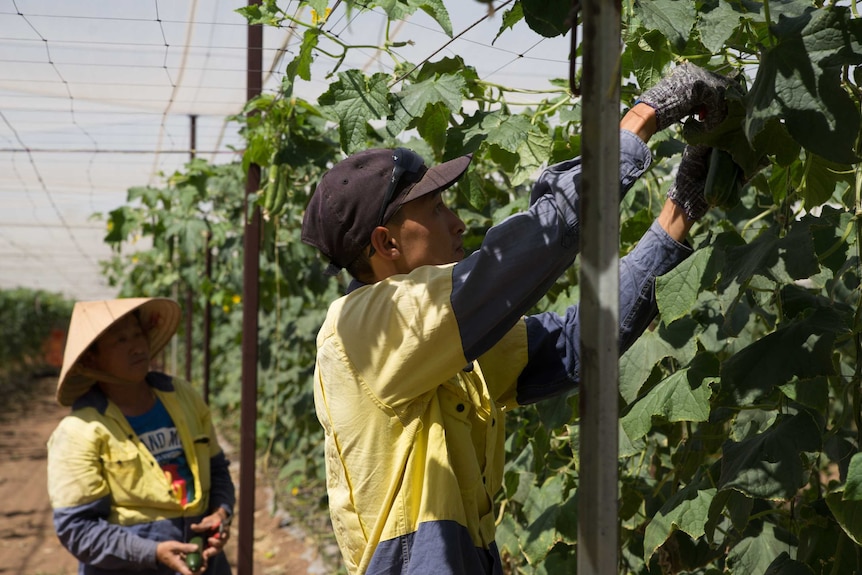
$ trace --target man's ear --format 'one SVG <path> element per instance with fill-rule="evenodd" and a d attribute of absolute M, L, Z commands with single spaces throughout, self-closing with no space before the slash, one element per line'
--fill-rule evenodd
<path fill-rule="evenodd" d="M 385 259 L 390 260 L 394 260 L 400 258 L 400 249 L 397 241 L 392 235 L 390 230 L 384 226 L 378 226 L 371 232 L 371 245 L 374 249 L 375 254 L 378 254 Z"/>

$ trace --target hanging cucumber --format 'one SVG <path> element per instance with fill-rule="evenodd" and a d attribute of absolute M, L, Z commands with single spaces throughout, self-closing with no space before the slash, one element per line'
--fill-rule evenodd
<path fill-rule="evenodd" d="M 276 199 L 278 178 L 277 177 L 278 165 L 272 164 L 268 169 L 268 175 L 267 180 L 263 188 L 263 192 L 264 200 L 263 204 L 264 212 L 268 213 L 272 213 Z"/>
<path fill-rule="evenodd" d="M 734 161 L 730 153 L 718 148 L 713 148 L 710 154 L 704 192 L 705 198 L 709 205 L 725 208 L 733 207 L 739 200 L 739 195 L 741 188 L 741 169 Z"/>
<path fill-rule="evenodd" d="M 275 216 L 279 216 L 283 214 L 287 207 L 289 182 L 290 164 L 284 163 L 274 167 L 276 181 L 275 184 L 276 196 L 270 213 Z"/>

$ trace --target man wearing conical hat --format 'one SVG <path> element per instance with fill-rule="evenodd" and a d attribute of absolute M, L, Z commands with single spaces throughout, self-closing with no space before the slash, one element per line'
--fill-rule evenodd
<path fill-rule="evenodd" d="M 75 303 L 56 394 L 58 402 L 72 410 L 58 425 L 48 442 L 48 486 L 56 532 L 62 544 L 80 561 L 79 574 L 229 574 L 231 570 L 223 551 L 235 502 L 235 490 L 228 470 L 229 464 L 217 440 L 207 405 L 189 383 L 149 368 L 152 360 L 175 334 L 180 318 L 180 305 L 168 298 L 132 298 Z M 200 568 L 190 559 L 201 551 Z M 203 545 L 189 542 L 193 536 L 202 536 Z"/>

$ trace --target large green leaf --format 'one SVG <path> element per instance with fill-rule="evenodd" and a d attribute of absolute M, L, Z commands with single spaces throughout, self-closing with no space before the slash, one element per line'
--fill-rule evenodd
<path fill-rule="evenodd" d="M 525 21 L 532 30 L 544 37 L 551 38 L 565 34 L 570 28 L 569 16 L 571 11 L 571 3 L 565 1 L 531 0 L 519 0 L 522 8 Z"/>
<path fill-rule="evenodd" d="M 853 212 L 827 205 L 822 208 L 817 218 L 809 214 L 801 220 L 810 224 L 810 229 L 818 258 L 823 265 L 835 273 L 847 264 L 849 257 L 849 249 L 855 242 L 856 235 L 853 231 L 855 227 L 856 216 Z"/>
<path fill-rule="evenodd" d="M 659 383 L 633 405 L 622 418 L 622 426 L 629 438 L 635 440 L 647 434 L 652 426 L 652 417 L 659 417 L 668 422 L 687 421 L 698 422 L 707 420 L 710 412 L 709 400 L 712 392 L 709 385 L 719 380 L 713 375 L 717 369 L 717 364 L 710 369 L 706 364 L 711 362 L 699 362 L 698 366 L 677 371 Z"/>
<path fill-rule="evenodd" d="M 711 503 L 708 513 L 708 520 L 704 528 L 707 540 L 712 543 L 720 538 L 720 533 L 716 535 L 716 530 L 729 518 L 730 525 L 740 532 L 744 531 L 749 521 L 753 506 L 754 500 L 735 490 L 730 489 L 717 492 Z M 728 511 L 725 518 L 724 510 Z"/>
<path fill-rule="evenodd" d="M 500 27 L 492 43 L 493 44 L 502 36 L 505 31 L 513 29 L 516 24 L 524 19 L 524 13 L 522 5 L 520 2 L 515 2 L 509 5 L 511 7 L 505 11 L 502 16 Z"/>
<path fill-rule="evenodd" d="M 388 76 L 378 72 L 368 78 L 360 70 L 349 70 L 338 74 L 338 80 L 330 85 L 327 91 L 318 98 L 320 105 L 329 109 L 339 124 L 340 141 L 343 149 L 349 154 L 367 147 L 368 121 L 386 118 L 389 114 L 388 93 Z"/>
<path fill-rule="evenodd" d="M 788 550 L 793 548 L 791 543 L 788 539 L 789 535 L 782 532 L 772 524 L 763 522 L 759 533 L 752 533 L 744 538 L 730 550 L 727 556 L 727 561 L 729 568 L 728 572 L 734 575 L 749 575 L 766 573 L 775 560 Z"/>
<path fill-rule="evenodd" d="M 740 25 L 744 14 L 740 5 L 734 2 L 720 0 L 716 2 L 704 3 L 703 10 L 699 16 L 696 28 L 700 35 L 701 41 L 711 53 L 719 53 L 722 47 Z"/>
<path fill-rule="evenodd" d="M 673 270 L 662 276 L 656 277 L 656 297 L 662 320 L 668 324 L 680 318 L 690 314 L 704 285 L 704 277 L 707 273 L 713 253 L 713 247 L 707 247 L 697 251 L 690 257 Z"/>
<path fill-rule="evenodd" d="M 553 142 L 551 136 L 539 125 L 532 125 L 525 138 L 519 145 L 516 150 L 518 156 L 517 165 L 510 175 L 511 185 L 518 186 L 530 184 L 538 170 L 547 161 Z"/>
<path fill-rule="evenodd" d="M 790 133 L 803 147 L 834 162 L 851 163 L 857 161 L 854 146 L 860 125 L 860 114 L 857 106 L 841 85 L 841 67 L 862 62 L 862 21 L 851 18 L 849 11 L 845 6 L 821 10 L 811 7 L 801 15 L 782 19 L 771 28 L 777 43 L 764 52 L 750 96 L 746 132 L 750 141 L 754 140 L 767 121 L 776 116 L 783 117 Z"/>
<path fill-rule="evenodd" d="M 639 15 L 644 26 L 649 30 L 657 30 L 661 32 L 672 46 L 677 50 L 681 50 L 685 47 L 692 29 L 695 23 L 697 14 L 694 2 L 675 0 L 637 0 L 635 10 Z"/>
<path fill-rule="evenodd" d="M 761 338 L 737 353 L 721 366 L 721 396 L 734 405 L 747 405 L 761 401 L 771 394 L 775 386 L 784 384 L 798 378 L 805 379 L 834 373 L 831 355 L 836 334 L 846 331 L 843 316 L 833 309 L 818 308 L 805 317 Z"/>
<path fill-rule="evenodd" d="M 740 442 L 728 441 L 724 445 L 720 479 L 718 485 L 722 489 L 734 489 L 752 497 L 771 500 L 788 500 L 796 495 L 797 491 L 806 483 L 807 471 L 803 466 L 800 452 L 815 452 L 821 448 L 821 430 L 808 414 L 800 413 L 793 416 L 779 416 L 769 429 Z"/>
<path fill-rule="evenodd" d="M 444 151 L 447 139 L 451 111 L 443 103 L 437 103 L 428 106 L 423 116 L 417 123 L 417 129 L 420 135 L 425 141 L 429 143 L 436 157 L 441 157 Z"/>
<path fill-rule="evenodd" d="M 645 332 L 620 359 L 620 392 L 627 403 L 633 403 L 657 362 L 667 357 L 672 357 L 683 365 L 688 364 L 697 351 L 696 342 L 692 336 L 694 320 L 688 321 L 680 320 L 669 326 L 662 324 L 658 329 Z"/>
<path fill-rule="evenodd" d="M 820 272 L 819 260 L 815 252 L 814 243 L 808 223 L 794 223 L 785 235 L 778 242 L 776 246 L 779 254 L 778 263 L 770 269 L 770 275 L 786 285 L 798 280 L 802 280 L 812 277 Z"/>
<path fill-rule="evenodd" d="M 623 62 L 630 68 L 642 90 L 646 89 L 654 85 L 662 78 L 665 69 L 672 59 L 672 54 L 667 44 L 666 38 L 657 29 L 641 35 L 632 37 L 628 42 Z"/>
<path fill-rule="evenodd" d="M 659 547 L 663 544 L 674 531 L 678 529 L 686 533 L 694 539 L 703 536 L 710 506 L 717 490 L 698 477 L 691 482 L 665 502 L 646 527 L 644 538 L 644 557 L 647 562 Z"/>
<path fill-rule="evenodd" d="M 837 521 L 846 534 L 858 545 L 862 545 L 862 501 L 846 499 L 843 492 L 844 488 L 842 487 L 828 494 L 826 498 L 827 505 Z"/>
<path fill-rule="evenodd" d="M 815 378 L 800 380 L 795 380 L 779 386 L 782 393 L 790 399 L 800 404 L 811 408 L 824 414 L 828 408 L 828 383 L 826 377 L 815 377 Z"/>
<path fill-rule="evenodd" d="M 749 243 L 728 248 L 725 252 L 726 264 L 722 272 L 720 286 L 723 290 L 732 284 L 745 285 L 756 274 L 764 274 L 778 262 L 778 236 L 775 227 L 764 231 L 757 237 Z"/>
<path fill-rule="evenodd" d="M 393 96 L 394 102 L 393 106 L 394 116 L 387 123 L 387 130 L 392 138 L 396 137 L 409 127 L 417 127 L 421 130 L 428 128 L 422 125 L 428 107 L 438 105 L 437 110 L 444 109 L 448 111 L 460 110 L 465 86 L 465 79 L 459 74 L 445 74 L 424 79 L 416 83 L 408 84 L 398 93 Z M 438 113 L 430 117 L 433 122 Z M 446 117 L 448 123 L 448 113 Z"/>
<path fill-rule="evenodd" d="M 286 69 L 285 80 L 292 85 L 298 75 L 302 80 L 311 81 L 311 65 L 313 61 L 313 51 L 317 46 L 320 36 L 320 30 L 317 28 L 310 28 L 304 33 L 302 43 L 298 54 L 288 65 Z"/>
<path fill-rule="evenodd" d="M 375 6 L 379 6 L 384 9 L 390 19 L 394 21 L 405 20 L 419 9 L 421 9 L 437 22 L 449 37 L 453 35 L 451 20 L 448 12 L 442 0 L 373 0 L 364 6 L 368 8 Z"/>
<path fill-rule="evenodd" d="M 535 564 L 544 558 L 559 538 L 556 528 L 556 523 L 561 510 L 565 480 L 565 474 L 559 473 L 551 476 L 542 485 L 531 490 L 524 504 L 523 511 L 529 524 L 524 534 L 526 538 L 520 542 L 524 552 L 531 564 Z"/>
<path fill-rule="evenodd" d="M 488 144 L 497 146 L 503 150 L 514 153 L 518 151 L 522 144 L 526 142 L 529 133 L 534 129 L 527 117 L 522 115 L 497 115 L 493 116 L 498 120 L 495 124 L 483 123 L 488 130 L 486 140 Z"/>
<path fill-rule="evenodd" d="M 843 499 L 851 501 L 862 501 L 862 453 L 855 453 L 851 459 L 848 469 L 847 476 L 843 493 Z"/>
<path fill-rule="evenodd" d="M 845 190 L 855 183 L 855 174 L 851 166 L 830 161 L 812 153 L 806 155 L 804 166 L 804 175 L 801 185 L 805 207 L 809 209 L 822 205 L 832 198 L 838 184 L 843 182 Z"/>
<path fill-rule="evenodd" d="M 764 575 L 814 575 L 814 572 L 805 564 L 790 558 L 789 554 L 785 551 L 780 554 L 769 566 Z"/>

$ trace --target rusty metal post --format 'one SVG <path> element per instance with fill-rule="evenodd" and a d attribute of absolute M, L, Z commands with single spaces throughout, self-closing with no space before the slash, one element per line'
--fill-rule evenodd
<path fill-rule="evenodd" d="M 186 305 L 185 321 L 185 380 L 191 382 L 192 378 L 193 344 L 193 322 L 194 300 L 194 293 L 190 285 L 186 285 Z M 190 160 L 195 159 L 196 147 L 196 115 L 190 115 Z"/>
<path fill-rule="evenodd" d="M 259 208 L 255 206 L 246 223 L 244 233 L 242 351 L 242 376 L 240 442 L 239 521 L 237 575 L 253 575 L 254 511 L 255 507 L 256 459 L 256 422 L 258 343 L 259 271 L 261 216 Z M 251 100 L 260 94 L 262 89 L 262 56 L 263 30 L 261 25 L 248 25 L 247 71 L 247 99 Z M 246 201 L 259 189 L 261 169 L 259 165 L 251 164 L 247 175 L 246 186 Z M 248 5 L 259 5 L 261 0 L 249 0 Z M 245 214 L 250 213 L 246 207 Z"/>
<path fill-rule="evenodd" d="M 209 403 L 210 389 L 211 359 L 211 338 L 212 316 L 212 305 L 209 297 L 205 297 L 203 317 L 203 395 L 205 403 Z M 205 276 L 209 282 L 212 278 L 212 250 L 211 246 L 212 234 L 208 228 L 205 240 Z"/>
<path fill-rule="evenodd" d="M 578 532 L 578 574 L 583 575 L 611 575 L 619 572 L 618 546 L 619 536 L 618 503 L 618 417 L 619 215 L 620 32 L 621 5 L 618 0 L 580 0 L 583 11 L 583 76 L 581 86 L 583 110 L 583 157 L 582 244 L 580 280 L 581 289 L 582 377 L 580 396 L 580 468 Z"/>

